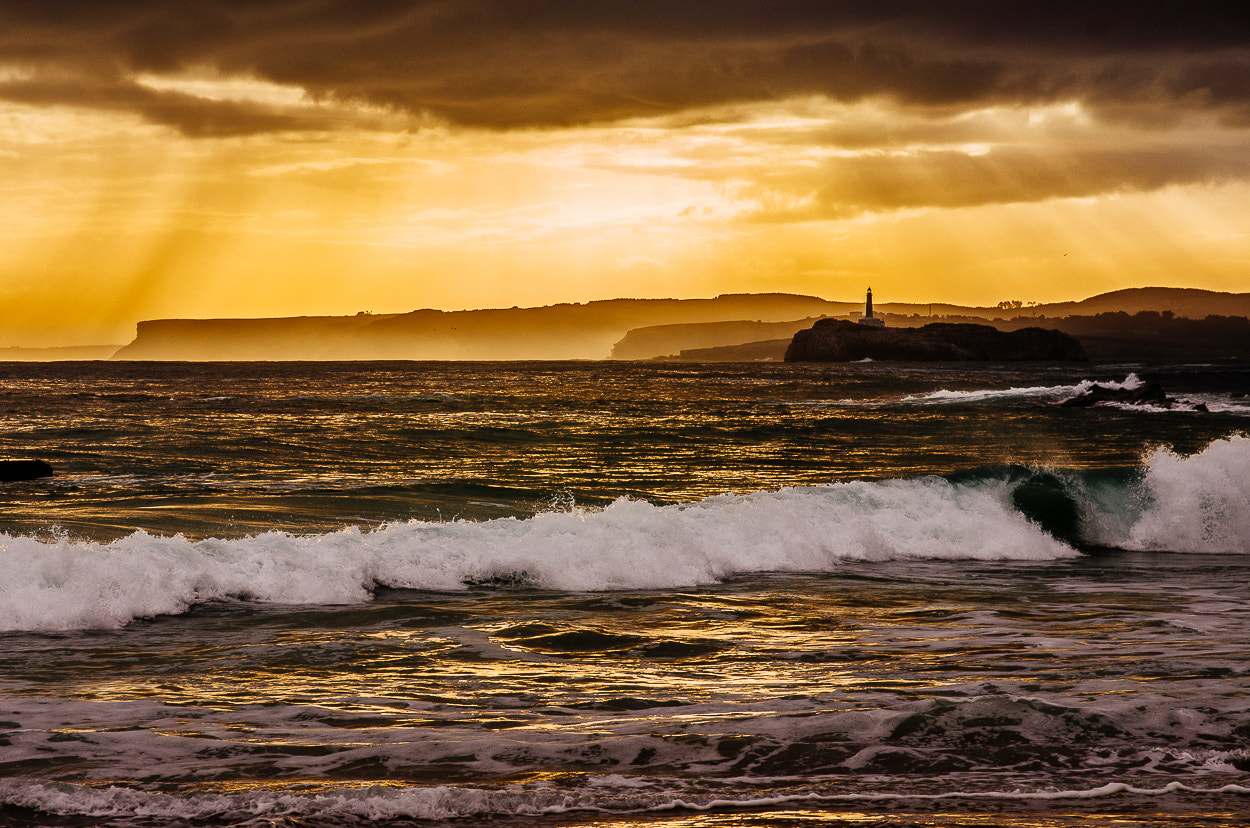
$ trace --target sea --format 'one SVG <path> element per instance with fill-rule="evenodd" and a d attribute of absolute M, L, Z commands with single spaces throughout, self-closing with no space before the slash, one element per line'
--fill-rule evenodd
<path fill-rule="evenodd" d="M 56 470 L 50 479 L 0 484 L 0 826 L 495 826 L 975 828 L 1186 828 L 1250 824 L 1250 363 L 919 364 L 686 364 L 655 362 L 0 363 L 0 458 L 41 458 Z M 1157 381 L 1175 405 L 1063 407 L 1093 383 L 1127 389 Z"/>

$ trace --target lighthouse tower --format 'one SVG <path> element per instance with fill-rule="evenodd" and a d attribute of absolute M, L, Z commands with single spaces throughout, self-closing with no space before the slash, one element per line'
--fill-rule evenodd
<path fill-rule="evenodd" d="M 876 327 L 884 327 L 884 320 L 874 317 L 872 299 L 872 292 L 870 286 L 867 291 L 864 316 L 858 320 L 858 324 L 866 325 Z"/>

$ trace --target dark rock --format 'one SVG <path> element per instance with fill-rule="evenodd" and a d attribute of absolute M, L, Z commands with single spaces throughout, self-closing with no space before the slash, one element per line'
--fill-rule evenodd
<path fill-rule="evenodd" d="M 1036 328 L 1026 328 L 1009 332 L 1000 331 L 992 326 L 961 323 L 932 323 L 919 328 L 898 328 L 874 327 L 841 320 L 823 319 L 811 327 L 796 334 L 785 354 L 786 362 L 808 361 L 847 362 L 867 359 L 903 361 L 1083 361 L 1088 358 L 1077 339 L 1059 331 Z"/>
<path fill-rule="evenodd" d="M 54 474 L 52 467 L 42 460 L 0 460 L 0 482 L 24 481 L 50 477 Z"/>
<path fill-rule="evenodd" d="M 1148 382 L 1133 388 L 1116 388 L 1095 384 L 1086 391 L 1060 403 L 1061 407 L 1087 407 L 1101 403 L 1111 403 L 1147 406 L 1170 409 L 1178 405 L 1185 405 L 1196 411 L 1208 411 L 1204 404 L 1194 404 L 1167 396 L 1162 387 L 1157 382 Z"/>

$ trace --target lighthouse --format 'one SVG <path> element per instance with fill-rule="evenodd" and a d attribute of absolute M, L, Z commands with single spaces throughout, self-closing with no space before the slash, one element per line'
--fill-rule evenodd
<path fill-rule="evenodd" d="M 867 290 L 864 316 L 858 320 L 858 324 L 866 325 L 876 327 L 884 327 L 884 320 L 874 317 L 873 310 L 872 295 L 871 286 Z"/>

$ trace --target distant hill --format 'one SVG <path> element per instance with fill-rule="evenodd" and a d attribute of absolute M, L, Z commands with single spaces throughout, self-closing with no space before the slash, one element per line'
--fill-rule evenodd
<path fill-rule="evenodd" d="M 1165 359 L 1215 360 L 1231 358 L 1250 359 L 1250 320 L 1246 316 L 1211 314 L 1198 318 L 1179 316 L 1166 311 L 1145 310 L 1130 314 L 1122 311 L 1110 311 L 1097 314 L 1035 319 L 1019 319 L 997 325 L 1006 331 L 1029 325 L 1059 330 L 1079 339 L 1091 359 L 1110 361 L 1127 361 Z"/>
<path fill-rule="evenodd" d="M 1170 311 L 1176 316 L 1201 319 L 1209 315 L 1229 315 L 1250 316 L 1250 293 L 1231 293 L 1189 288 L 1146 287 L 1125 289 L 1096 295 L 1083 300 L 1035 305 L 1014 309 L 1003 309 L 996 307 L 970 307 L 939 303 L 925 304 L 876 302 L 875 307 L 878 312 L 910 316 L 960 316 L 989 319 L 1026 315 L 1057 317 L 1113 312 Z"/>
<path fill-rule="evenodd" d="M 1180 341 L 1158 340 L 1158 331 L 1135 337 L 1124 323 L 1094 320 L 1096 314 L 1153 312 L 1200 320 L 1212 315 L 1250 316 L 1250 293 L 1226 293 L 1194 289 L 1168 288 L 1138 288 L 1097 295 L 1084 300 L 1016 308 L 972 307 L 944 304 L 875 303 L 874 310 L 892 328 L 914 328 L 936 321 L 988 323 L 1007 331 L 1035 325 L 1058 329 L 1090 341 L 1090 355 L 1095 358 L 1123 358 L 1132 353 L 1161 356 L 1192 352 L 1204 356 L 1219 355 L 1221 344 L 1232 346 L 1232 342 L 1200 344 L 1199 338 L 1191 335 Z M 805 320 L 775 325 L 772 333 L 739 322 L 634 329 L 615 347 L 613 357 L 639 359 L 672 359 L 676 361 L 736 361 L 740 359 L 781 359 L 794 332 L 811 327 L 811 323 Z"/>
<path fill-rule="evenodd" d="M 170 319 L 139 322 L 136 339 L 115 353 L 118 360 L 536 360 L 628 358 L 647 359 L 697 351 L 788 339 L 820 317 L 846 316 L 862 308 L 860 302 L 836 302 L 810 296 L 770 292 L 766 294 L 729 294 L 707 299 L 619 299 L 538 307 L 452 311 L 425 309 L 402 314 L 254 319 Z M 1015 309 L 979 308 L 942 304 L 877 303 L 876 310 L 893 326 L 915 327 L 937 319 L 983 321 L 1009 326 L 1031 318 L 1151 310 L 1199 319 L 1212 314 L 1250 315 L 1250 293 L 1235 294 L 1191 289 L 1139 288 L 1095 296 L 1085 300 Z M 741 355 L 765 358 L 757 347 L 737 351 Z"/>
<path fill-rule="evenodd" d="M 1102 294 L 1077 302 L 1054 303 L 1023 309 L 1027 313 L 1031 312 L 1049 317 L 1056 317 L 1116 312 L 1134 314 L 1144 311 L 1170 311 L 1177 317 L 1201 319 L 1209 315 L 1250 316 L 1250 293 L 1219 292 L 1199 289 L 1147 287 L 1121 290 Z"/>

